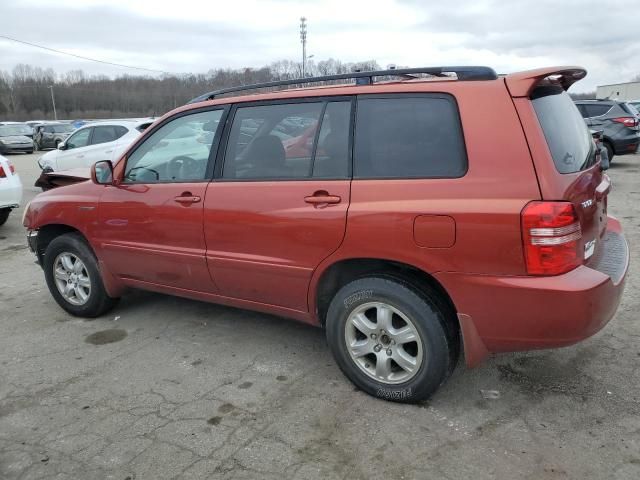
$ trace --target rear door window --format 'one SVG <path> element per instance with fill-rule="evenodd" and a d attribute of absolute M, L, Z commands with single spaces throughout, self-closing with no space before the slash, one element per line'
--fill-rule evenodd
<path fill-rule="evenodd" d="M 457 106 L 453 98 L 447 95 L 429 94 L 418 96 L 407 96 L 399 95 L 379 98 L 367 97 L 358 99 L 354 154 L 354 178 L 370 179 L 375 178 L 455 178 L 463 176 L 467 169 L 467 158 Z"/>
<path fill-rule="evenodd" d="M 605 114 L 611 109 L 611 105 L 593 104 L 584 104 L 583 106 L 586 112 L 587 118 L 597 117 Z"/>
<path fill-rule="evenodd" d="M 545 86 L 536 89 L 531 98 L 538 119 L 542 128 L 556 168 L 561 173 L 572 173 L 587 169 L 596 162 L 595 147 L 593 140 L 585 123 L 577 108 L 569 96 L 561 87 Z"/>
<path fill-rule="evenodd" d="M 229 134 L 222 173 L 224 179 L 258 180 L 271 179 L 285 180 L 319 178 L 344 178 L 348 176 L 349 164 L 349 133 L 351 101 L 332 101 L 328 102 L 306 102 L 249 106 L 237 108 Z"/>
<path fill-rule="evenodd" d="M 111 142 L 116 140 L 122 136 L 128 131 L 125 127 L 117 126 L 106 125 L 104 126 L 98 126 L 94 127 L 94 131 L 92 139 L 92 144 L 99 144 Z"/>

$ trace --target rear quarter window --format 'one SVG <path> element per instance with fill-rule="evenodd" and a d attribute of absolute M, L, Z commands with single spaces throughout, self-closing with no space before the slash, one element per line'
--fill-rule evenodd
<path fill-rule="evenodd" d="M 560 87 L 546 87 L 538 87 L 530 97 L 557 170 L 561 173 L 574 173 L 588 168 L 596 162 L 595 145 L 583 118 L 568 94 Z"/>
<path fill-rule="evenodd" d="M 440 94 L 426 94 L 419 96 L 402 96 L 366 97 L 358 99 L 354 154 L 354 177 L 363 179 L 372 178 L 455 178 L 463 176 L 467 170 L 467 159 L 462 130 L 456 103 L 452 96 Z"/>

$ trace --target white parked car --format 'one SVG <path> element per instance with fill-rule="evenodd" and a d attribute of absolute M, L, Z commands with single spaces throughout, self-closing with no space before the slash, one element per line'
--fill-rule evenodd
<path fill-rule="evenodd" d="M 19 177 L 15 172 L 14 167 L 8 159 L 0 155 L 0 226 L 6 222 L 12 209 L 17 208 L 22 200 L 22 184 Z"/>
<path fill-rule="evenodd" d="M 139 135 L 146 128 L 154 122 L 151 118 L 142 120 L 119 120 L 95 122 L 82 126 L 64 141 L 59 144 L 58 149 L 45 153 L 38 162 L 43 172 L 57 171 L 88 167 L 101 160 L 116 160 Z"/>

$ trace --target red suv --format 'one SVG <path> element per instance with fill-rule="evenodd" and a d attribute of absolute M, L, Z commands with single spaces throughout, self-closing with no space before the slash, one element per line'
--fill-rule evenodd
<path fill-rule="evenodd" d="M 629 260 L 628 247 L 617 220 L 607 215 L 607 195 L 611 186 L 587 127 L 565 89 L 587 73 L 579 67 L 554 67 L 500 76 L 487 67 L 437 67 L 348 74 L 256 85 L 251 89 L 332 80 L 334 85 L 230 97 L 249 86 L 207 94 L 157 120 L 115 164 L 104 160 L 93 167 L 90 179 L 39 194 L 24 214 L 29 243 L 43 268 L 49 289 L 60 306 L 73 315 L 95 317 L 106 312 L 128 288 L 139 288 L 281 315 L 325 328 L 329 346 L 343 372 L 361 389 L 380 398 L 409 402 L 427 398 L 448 378 L 463 351 L 468 365 L 476 365 L 490 353 L 567 346 L 598 332 L 613 316 L 620 301 Z M 335 81 L 356 78 L 356 84 L 336 85 Z"/>

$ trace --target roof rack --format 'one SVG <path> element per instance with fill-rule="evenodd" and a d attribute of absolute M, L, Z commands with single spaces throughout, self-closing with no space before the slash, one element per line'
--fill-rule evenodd
<path fill-rule="evenodd" d="M 416 74 L 426 74 L 439 77 L 447 77 L 449 73 L 455 73 L 458 80 L 471 81 L 494 80 L 498 78 L 496 73 L 492 68 L 483 66 L 451 66 L 447 67 L 432 67 L 397 69 L 374 71 L 358 71 L 350 73 L 276 81 L 232 87 L 209 92 L 190 100 L 188 104 L 211 100 L 221 95 L 231 93 L 257 89 L 275 87 L 341 80 L 350 80 L 355 79 L 357 85 L 368 85 L 374 83 L 374 77 L 391 76 L 414 79 Z"/>

